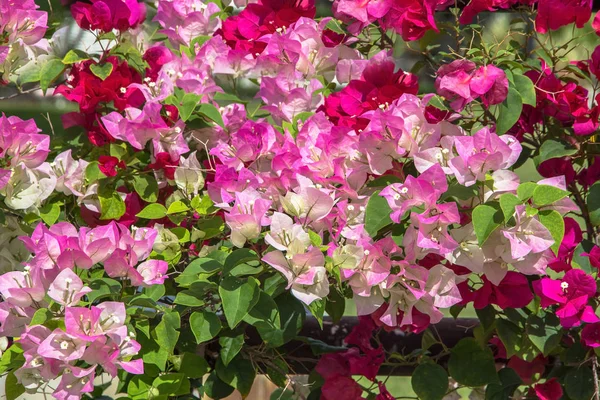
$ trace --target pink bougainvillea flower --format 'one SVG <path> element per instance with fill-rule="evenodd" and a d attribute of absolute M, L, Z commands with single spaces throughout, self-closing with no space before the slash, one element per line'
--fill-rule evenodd
<path fill-rule="evenodd" d="M 478 67 L 470 81 L 470 90 L 480 96 L 485 106 L 488 106 L 501 103 L 506 99 L 508 92 L 508 80 L 504 71 L 492 65 Z"/>
<path fill-rule="evenodd" d="M 66 306 L 75 306 L 83 296 L 92 290 L 88 287 L 83 285 L 82 281 L 77 274 L 75 274 L 72 270 L 67 268 L 60 272 L 50 286 L 47 294 L 55 301 L 60 304 Z"/>
<path fill-rule="evenodd" d="M 271 205 L 271 201 L 263 199 L 259 193 L 253 189 L 247 189 L 242 192 L 236 193 L 235 197 L 236 199 L 231 211 L 225 214 L 225 220 L 227 224 L 231 229 L 231 239 L 233 244 L 238 247 L 243 247 L 246 241 L 254 239 L 259 236 L 262 226 L 268 225 L 268 220 L 265 214 Z"/>
<path fill-rule="evenodd" d="M 15 271 L 6 273 L 0 276 L 0 293 L 5 301 L 13 305 L 23 307 L 28 307 L 32 305 L 36 302 L 40 302 L 44 299 L 45 293 L 44 285 L 41 280 L 41 276 L 37 273 L 37 269 L 26 266 L 24 271 Z"/>
<path fill-rule="evenodd" d="M 59 400 L 79 400 L 82 393 L 90 393 L 94 390 L 95 365 L 94 365 L 86 369 L 70 366 L 64 371 L 60 382 L 53 393 L 52 393 L 55 398 Z"/>
<path fill-rule="evenodd" d="M 43 357 L 56 359 L 65 362 L 67 362 L 80 359 L 82 357 L 86 347 L 85 341 L 73 335 L 68 334 L 60 329 L 56 329 L 43 341 L 40 344 L 37 351 Z"/>
<path fill-rule="evenodd" d="M 288 283 L 287 289 L 291 289 L 292 294 L 307 305 L 314 301 L 325 297 L 329 292 L 329 284 L 326 277 L 326 271 L 324 267 L 325 261 L 323 254 L 318 248 L 313 247 L 305 253 L 291 254 L 284 255 L 281 251 L 273 251 L 268 253 L 263 257 L 263 261 L 270 265 L 278 271 L 287 279 Z"/>
<path fill-rule="evenodd" d="M 451 105 L 454 110 L 459 111 L 463 109 L 465 105 L 474 100 L 475 96 L 471 94 L 471 85 L 472 74 L 476 69 L 476 64 L 467 60 L 456 60 L 449 64 L 443 65 L 437 72 L 437 77 L 435 83 L 435 87 L 438 94 L 452 101 Z"/>
<path fill-rule="evenodd" d="M 143 277 L 143 285 L 147 286 L 164 283 L 167 277 L 166 273 L 168 268 L 168 262 L 161 260 L 147 260 L 139 265 L 137 268 L 137 272 Z"/>

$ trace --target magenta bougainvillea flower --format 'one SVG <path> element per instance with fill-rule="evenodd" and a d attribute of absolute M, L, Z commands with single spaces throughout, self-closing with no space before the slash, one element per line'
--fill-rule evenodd
<path fill-rule="evenodd" d="M 146 8 L 144 3 L 140 3 L 136 0 L 92 0 L 91 4 L 79 1 L 71 6 L 71 12 L 78 25 L 83 29 L 90 29 L 108 32 L 115 30 L 125 31 L 129 29 L 135 28 L 145 20 L 146 14 Z"/>

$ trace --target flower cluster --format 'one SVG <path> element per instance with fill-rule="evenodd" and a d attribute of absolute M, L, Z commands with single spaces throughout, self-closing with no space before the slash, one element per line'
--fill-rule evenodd
<path fill-rule="evenodd" d="M 0 293 L 5 300 L 0 305 L 2 320 L 0 327 L 2 335 L 21 338 L 20 342 L 24 352 L 25 364 L 15 372 L 17 379 L 27 390 L 35 390 L 44 383 L 61 376 L 61 380 L 53 395 L 59 399 L 76 399 L 83 393 L 92 391 L 96 366 L 100 366 L 114 377 L 119 367 L 134 375 L 143 373 L 142 359 L 130 360 L 140 349 L 140 345 L 134 340 L 126 325 L 127 315 L 124 303 L 108 301 L 93 305 L 89 308 L 80 306 L 92 289 L 84 284 L 81 278 L 97 264 L 102 264 L 104 272 L 110 277 L 128 281 L 132 286 L 148 286 L 163 283 L 166 278 L 167 262 L 159 260 L 147 260 L 157 236 L 157 231 L 150 228 L 140 228 L 131 233 L 125 226 L 112 222 L 108 225 L 92 229 L 86 228 L 77 229 L 69 223 L 61 222 L 49 228 L 40 223 L 31 235 L 21 238 L 32 256 L 21 269 L 0 274 Z M 52 311 L 52 319 L 64 325 L 53 330 L 32 321 L 37 311 L 49 307 Z M 75 365 L 81 360 L 88 366 L 82 367 Z"/>
<path fill-rule="evenodd" d="M 434 17 L 436 11 L 444 11 L 455 3 L 448 0 L 405 1 L 383 0 L 368 0 L 364 1 L 350 0 L 335 0 L 334 9 L 337 17 L 350 23 L 348 30 L 353 33 L 359 32 L 371 23 L 376 22 L 384 29 L 393 29 L 400 34 L 405 41 L 419 40 L 428 30 L 438 30 Z M 545 0 L 471 0 L 463 9 L 459 20 L 461 24 L 470 24 L 479 13 L 520 6 L 528 6 L 537 5 L 538 13 L 535 21 L 536 31 L 543 33 L 574 23 L 581 29 L 590 18 L 592 10 L 592 2 L 588 0 L 567 1 Z"/>
<path fill-rule="evenodd" d="M 33 0 L 3 0 L 0 3 L 0 85 L 6 84 L 9 80 L 9 74 L 13 72 L 17 69 L 25 62 L 29 61 L 33 53 L 38 51 L 36 47 L 47 47 L 47 43 L 43 38 L 47 30 L 48 14 L 43 11 L 39 11 L 37 6 Z"/>
<path fill-rule="evenodd" d="M 462 111 L 465 105 L 480 97 L 484 105 L 488 107 L 491 105 L 502 103 L 506 98 L 508 93 L 509 83 L 504 71 L 492 65 L 482 66 L 478 68 L 475 63 L 467 60 L 456 60 L 449 64 L 443 66 L 438 70 L 435 84 L 437 93 L 451 101 L 452 108 L 457 111 Z"/>

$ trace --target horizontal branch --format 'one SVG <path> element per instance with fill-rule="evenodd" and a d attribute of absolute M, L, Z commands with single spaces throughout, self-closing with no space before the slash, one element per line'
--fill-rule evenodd
<path fill-rule="evenodd" d="M 358 323 L 358 317 L 344 317 L 338 324 L 334 324 L 325 318 L 322 330 L 315 318 L 307 319 L 299 335 L 321 341 L 331 346 L 344 346 L 344 339 Z M 441 322 L 435 325 L 435 335 L 439 334 L 439 338 L 447 347 L 451 348 L 463 338 L 473 336 L 473 328 L 479 324 L 478 319 L 462 319 L 444 318 Z M 412 334 L 404 332 L 398 329 L 388 332 L 382 329 L 377 336 L 386 353 L 397 353 L 407 355 L 414 351 L 422 348 L 421 342 L 423 334 Z M 314 356 L 309 344 L 299 341 L 293 341 L 279 348 L 284 356 L 289 355 L 289 359 L 285 359 L 296 374 L 308 374 L 314 367 L 319 357 Z M 414 368 L 410 366 L 395 367 L 388 365 L 383 365 L 380 370 L 380 375 L 410 376 Z M 250 336 L 246 342 L 255 346 L 263 342 L 256 331 L 249 331 Z M 432 356 L 439 354 L 442 349 L 438 344 L 429 349 Z M 305 362 L 314 359 L 314 363 Z"/>

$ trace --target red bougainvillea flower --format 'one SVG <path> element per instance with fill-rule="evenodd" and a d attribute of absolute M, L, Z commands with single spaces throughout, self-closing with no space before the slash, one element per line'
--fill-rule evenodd
<path fill-rule="evenodd" d="M 61 94 L 68 100 L 79 104 L 80 111 L 85 114 L 95 112 L 99 104 L 113 102 L 118 111 L 130 107 L 140 107 L 144 101 L 143 94 L 136 88 L 128 88 L 133 83 L 142 83 L 141 75 L 125 61 L 121 61 L 115 56 L 110 56 L 104 61 L 113 65 L 111 74 L 103 80 L 97 76 L 91 71 L 90 66 L 97 63 L 91 60 L 84 61 L 73 66 L 65 84 L 61 85 L 55 90 L 55 94 Z"/>
<path fill-rule="evenodd" d="M 302 17 L 313 18 L 316 12 L 314 0 L 260 0 L 256 3 L 249 4 L 239 14 L 228 18 L 222 24 L 222 28 L 216 33 L 221 35 L 230 47 L 237 50 L 242 50 L 255 56 L 261 53 L 266 48 L 266 43 L 258 40 L 262 36 L 274 33 L 278 29 L 286 28 Z"/>
<path fill-rule="evenodd" d="M 538 167 L 538 171 L 542 176 L 546 178 L 550 178 L 558 176 L 564 176 L 566 184 L 569 185 L 574 181 L 576 176 L 576 172 L 574 169 L 572 160 L 568 157 L 564 157 L 562 158 L 553 158 L 545 161 L 541 163 Z"/>
<path fill-rule="evenodd" d="M 582 28 L 590 19 L 592 11 L 593 0 L 538 0 L 538 13 L 535 21 L 536 31 L 544 34 L 550 30 L 555 30 L 568 24 L 575 23 L 578 28 Z"/>
<path fill-rule="evenodd" d="M 321 108 L 333 123 L 339 126 L 346 126 L 358 130 L 364 129 L 370 121 L 366 118 L 359 118 L 365 113 L 390 104 L 405 93 L 418 94 L 418 81 L 417 77 L 400 69 L 395 71 L 396 67 L 392 57 L 387 52 L 383 51 L 372 58 L 363 71 L 360 80 L 353 80 L 341 91 L 327 97 L 324 104 Z"/>
<path fill-rule="evenodd" d="M 557 255 L 554 260 L 551 261 L 548 266 L 556 272 L 564 272 L 571 269 L 571 262 L 576 248 L 581 242 L 583 238 L 581 228 L 578 222 L 572 218 L 568 217 L 564 217 L 565 228 L 565 232 Z"/>
<path fill-rule="evenodd" d="M 594 246 L 589 253 L 582 253 L 582 256 L 586 256 L 589 257 L 590 264 L 594 267 L 596 268 L 600 268 L 600 247 L 596 246 Z"/>
<path fill-rule="evenodd" d="M 586 346 L 594 348 L 600 347 L 600 322 L 598 323 L 588 324 L 584 326 L 581 332 L 581 340 Z"/>
<path fill-rule="evenodd" d="M 560 384 L 556 378 L 552 378 L 542 383 L 536 384 L 530 391 L 529 396 L 537 396 L 538 399 L 543 400 L 559 400 L 563 395 L 563 390 Z"/>
<path fill-rule="evenodd" d="M 85 2 L 79 1 L 71 6 L 71 12 L 78 25 L 83 29 L 99 30 L 105 32 L 110 32 L 115 29 L 121 31 L 125 31 L 129 29 L 135 28 L 145 20 L 146 12 L 146 8 L 144 2 L 140 3 L 136 0 L 91 0 L 91 4 Z"/>
<path fill-rule="evenodd" d="M 525 385 L 530 385 L 534 382 L 538 380 L 543 374 L 545 370 L 545 365 L 547 364 L 548 360 L 540 354 L 534 360 L 530 362 L 523 360 L 516 355 L 510 358 L 507 365 L 508 367 L 513 369 L 519 376 L 522 380 Z"/>
<path fill-rule="evenodd" d="M 143 56 L 143 60 L 147 62 L 149 66 L 146 70 L 146 77 L 148 77 L 155 82 L 162 67 L 173 60 L 173 55 L 171 51 L 166 47 L 162 45 L 156 45 L 146 50 Z"/>
<path fill-rule="evenodd" d="M 156 160 L 152 163 L 147 166 L 150 168 L 156 170 L 163 170 L 166 178 L 173 180 L 176 168 L 179 164 L 179 159 L 171 159 L 170 153 L 162 152 L 155 155 Z"/>
<path fill-rule="evenodd" d="M 600 13 L 596 13 L 592 23 L 592 27 L 596 33 L 596 34 L 600 36 Z"/>
<path fill-rule="evenodd" d="M 514 308 L 523 308 L 533 300 L 533 296 L 526 276 L 513 271 L 509 271 L 498 286 L 493 285 L 484 275 L 482 278 L 483 284 L 478 290 L 467 296 L 462 289 L 460 294 L 463 294 L 463 300 L 473 301 L 475 309 L 481 309 L 490 304 L 498 305 L 501 309 Z"/>
<path fill-rule="evenodd" d="M 590 298 L 595 297 L 597 289 L 595 279 L 581 270 L 577 269 L 572 269 L 566 272 L 562 280 L 556 280 L 548 278 L 543 278 L 533 282 L 534 291 L 541 299 L 541 307 L 548 307 L 557 304 L 556 314 L 559 318 L 562 326 L 569 328 L 578 326 L 583 322 L 593 323 L 600 321 L 594 312 L 593 308 L 587 304 Z"/>
<path fill-rule="evenodd" d="M 540 112 L 538 122 L 542 122 L 542 115 L 554 117 L 565 126 L 572 127 L 576 135 L 588 135 L 594 132 L 598 125 L 598 107 L 589 108 L 588 102 L 588 91 L 584 88 L 572 82 L 564 83 L 560 80 L 546 64 L 542 60 L 542 72 L 537 72 L 532 70 L 525 73 L 535 84 L 537 101 L 536 102 L 536 107 Z"/>
<path fill-rule="evenodd" d="M 117 158 L 112 156 L 100 156 L 98 162 L 99 160 L 99 168 L 102 173 L 108 177 L 113 177 L 117 175 L 117 168 L 124 169 L 126 168 L 125 163 Z"/>

